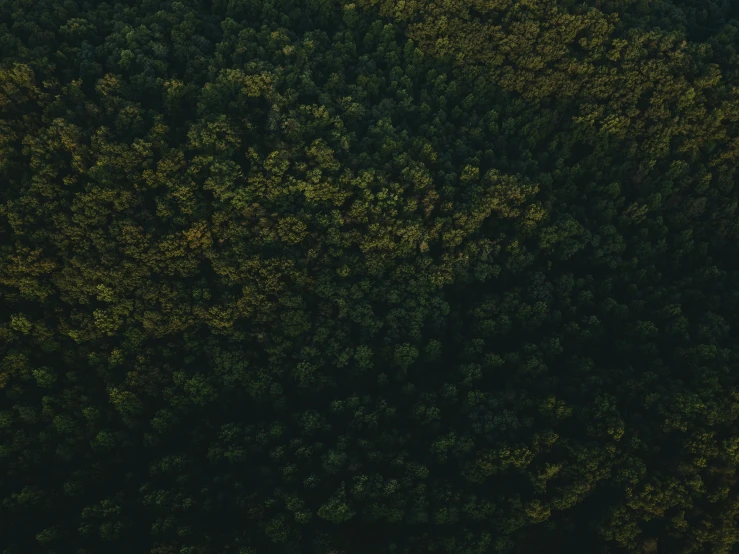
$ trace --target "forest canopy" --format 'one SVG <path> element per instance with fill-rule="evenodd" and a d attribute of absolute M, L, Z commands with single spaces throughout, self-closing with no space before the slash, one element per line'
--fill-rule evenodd
<path fill-rule="evenodd" d="M 246 0 L 0 0 L 0 554 L 571 554 L 739 554 L 739 194 L 735 188 L 739 149 L 739 4 L 725 0 Z"/>

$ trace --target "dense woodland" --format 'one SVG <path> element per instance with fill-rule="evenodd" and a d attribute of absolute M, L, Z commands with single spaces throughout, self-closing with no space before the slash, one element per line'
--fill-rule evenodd
<path fill-rule="evenodd" d="M 169 0 L 0 0 L 0 554 L 730 554 L 739 552 L 739 204 L 739 3 L 728 0 Z"/>

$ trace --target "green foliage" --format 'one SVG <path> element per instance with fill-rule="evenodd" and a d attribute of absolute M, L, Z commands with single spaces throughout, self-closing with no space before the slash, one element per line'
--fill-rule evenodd
<path fill-rule="evenodd" d="M 738 547 L 739 351 L 734 341 L 739 311 L 739 199 L 734 185 L 739 147 L 738 13 L 730 2 L 572 0 L 389 0 L 94 3 L 8 0 L 0 4 L 0 546 L 3 553 L 373 553 L 523 554 L 536 552 L 731 553 Z"/>

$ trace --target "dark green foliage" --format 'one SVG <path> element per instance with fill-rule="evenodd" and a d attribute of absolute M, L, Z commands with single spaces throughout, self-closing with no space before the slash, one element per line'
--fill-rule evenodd
<path fill-rule="evenodd" d="M 732 554 L 739 544 L 739 345 L 739 227 L 734 183 L 739 151 L 738 10 L 731 2 L 659 1 L 429 0 L 120 1 L 116 2 L 0 0 L 0 554 L 61 553 L 241 554 L 596 553 Z"/>

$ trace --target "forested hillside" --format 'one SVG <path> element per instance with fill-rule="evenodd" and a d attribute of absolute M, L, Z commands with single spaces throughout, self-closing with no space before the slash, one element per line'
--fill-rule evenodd
<path fill-rule="evenodd" d="M 739 190 L 739 3 L 724 0 L 189 0 L 0 0 L 0 554 L 739 554 Z"/>

